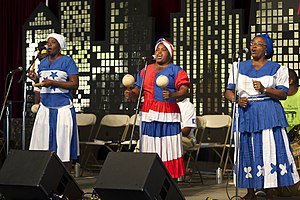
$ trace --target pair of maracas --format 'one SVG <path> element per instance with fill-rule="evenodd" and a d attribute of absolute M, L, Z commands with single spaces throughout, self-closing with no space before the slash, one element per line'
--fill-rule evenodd
<path fill-rule="evenodd" d="M 123 77 L 122 82 L 122 84 L 129 89 L 133 86 L 135 80 L 133 76 L 129 74 L 127 74 Z M 156 85 L 162 88 L 166 88 L 167 84 L 168 86 L 169 80 L 166 76 L 162 75 L 161 75 L 157 77 L 156 81 Z"/>
<path fill-rule="evenodd" d="M 133 76 L 129 74 L 127 74 L 123 77 L 122 82 L 122 83 L 126 88 L 131 89 L 129 88 L 133 86 L 135 80 Z M 160 75 L 156 80 L 157 87 L 158 86 L 165 89 L 169 82 L 169 80 L 166 76 L 162 75 Z M 34 113 L 36 113 L 38 109 L 39 105 L 40 104 L 35 104 L 31 107 L 31 111 Z M 38 84 L 40 85 L 35 84 L 36 87 L 42 86 L 44 85 Z"/>

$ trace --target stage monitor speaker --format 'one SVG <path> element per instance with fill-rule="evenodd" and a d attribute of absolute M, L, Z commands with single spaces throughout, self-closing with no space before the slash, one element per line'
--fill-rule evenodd
<path fill-rule="evenodd" d="M 58 157 L 55 152 L 45 151 L 33 151 L 11 150 L 8 155 L 4 163 L 0 172 L 0 192 L 6 199 L 13 200 L 35 200 L 48 199 L 52 196 L 63 196 L 73 200 L 77 200 L 82 199 L 83 192 L 78 186 L 72 176 L 68 172 L 64 165 Z"/>
<path fill-rule="evenodd" d="M 110 152 L 107 157 L 104 163 L 96 182 L 94 189 L 102 200 L 131 200 L 135 199 L 142 200 L 180 200 L 185 199 L 168 172 L 160 158 L 156 153 L 144 153 L 122 152 Z"/>

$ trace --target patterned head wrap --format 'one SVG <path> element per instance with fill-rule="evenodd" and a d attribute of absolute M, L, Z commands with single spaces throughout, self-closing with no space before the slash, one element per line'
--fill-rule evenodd
<path fill-rule="evenodd" d="M 268 34 L 260 34 L 256 35 L 259 36 L 263 38 L 265 40 L 266 44 L 267 52 L 267 56 L 269 56 L 273 50 L 273 41 L 269 36 Z"/>
<path fill-rule="evenodd" d="M 62 49 L 66 49 L 66 42 L 64 36 L 56 33 L 52 33 L 47 36 L 47 40 L 51 37 L 57 40 L 60 45 L 61 50 Z"/>
<path fill-rule="evenodd" d="M 174 50 L 173 46 L 170 42 L 163 38 L 160 38 L 156 43 L 155 47 L 155 51 L 157 49 L 158 45 L 162 43 L 167 49 L 171 57 L 173 56 Z"/>

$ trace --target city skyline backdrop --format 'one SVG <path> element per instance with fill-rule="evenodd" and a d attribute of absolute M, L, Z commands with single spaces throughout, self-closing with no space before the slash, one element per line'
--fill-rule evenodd
<path fill-rule="evenodd" d="M 214 0 L 181 0 L 181 12 L 171 13 L 170 18 L 170 35 L 169 39 L 175 46 L 174 63 L 182 67 L 187 71 L 191 81 L 191 100 L 195 105 L 198 115 L 218 113 L 230 114 L 231 104 L 222 97 L 227 83 L 228 71 L 233 61 L 237 59 L 237 51 L 249 46 L 250 39 L 258 33 L 269 33 L 274 40 L 275 52 L 272 60 L 299 71 L 299 1 L 259 0 L 251 0 L 250 10 L 236 9 L 236 1 Z M 105 40 L 97 41 L 95 34 L 95 24 L 94 1 L 87 0 L 79 1 L 60 1 L 58 19 L 43 3 L 33 12 L 24 25 L 24 66 L 28 66 L 32 58 L 33 51 L 38 42 L 44 40 L 48 34 L 54 31 L 63 33 L 67 40 L 68 49 L 65 53 L 73 58 L 78 65 L 80 73 L 80 86 L 75 98 L 74 103 L 77 111 L 94 112 L 103 114 L 108 113 L 133 112 L 134 103 L 129 104 L 124 102 L 121 80 L 124 75 L 128 73 L 135 75 L 139 69 L 143 67 L 143 61 L 139 58 L 153 54 L 156 37 L 154 33 L 155 21 L 150 14 L 151 1 L 144 1 L 142 5 L 139 0 L 116 1 L 107 0 L 105 4 Z M 27 88 L 32 91 L 32 87 L 29 83 Z M 250 58 L 244 55 L 242 59 Z M 249 15 L 244 14 L 249 11 Z"/>

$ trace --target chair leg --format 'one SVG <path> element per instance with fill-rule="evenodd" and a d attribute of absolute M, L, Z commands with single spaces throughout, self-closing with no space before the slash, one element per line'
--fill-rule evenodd
<path fill-rule="evenodd" d="M 198 173 L 201 180 L 202 185 L 203 184 L 203 180 L 202 175 L 199 169 L 198 168 L 198 161 L 199 149 L 196 154 L 196 156 L 194 160 L 196 171 L 197 169 L 197 173 Z"/>
<path fill-rule="evenodd" d="M 186 174 L 189 171 L 189 166 L 191 158 L 194 163 L 194 165 L 192 171 L 190 172 L 190 176 L 189 183 L 191 183 L 193 176 L 194 171 L 196 171 L 196 174 L 197 172 L 199 176 L 202 184 L 203 184 L 203 180 L 202 175 L 197 165 L 198 163 L 197 164 L 198 156 L 199 152 L 196 153 L 196 157 L 195 158 L 192 156 L 192 152 L 188 152 L 187 154 L 188 156 L 188 160 L 186 166 Z M 186 175 L 185 175 L 184 179 L 186 179 Z"/>
<path fill-rule="evenodd" d="M 187 152 L 188 158 L 186 165 L 186 169 L 185 172 L 186 170 L 184 177 L 184 182 L 186 179 L 186 175 L 189 170 L 188 171 L 189 167 L 189 166 L 191 158 L 191 153 L 189 152 Z"/>
<path fill-rule="evenodd" d="M 227 153 L 224 165 L 223 172 L 223 176 L 227 170 L 227 169 L 228 159 L 229 161 L 232 167 L 233 165 L 234 167 L 232 159 L 230 157 L 230 148 L 229 146 Z"/>
<path fill-rule="evenodd" d="M 82 172 L 86 169 L 88 169 L 88 162 L 90 159 L 91 156 L 95 162 L 98 167 L 99 165 L 99 169 L 101 168 L 99 163 L 97 159 L 92 151 L 88 152 L 88 147 L 86 147 L 83 155 L 82 158 L 81 164 L 82 168 Z"/>

